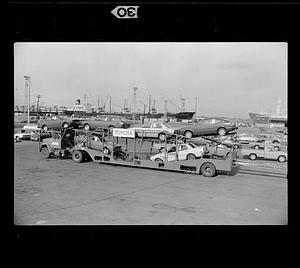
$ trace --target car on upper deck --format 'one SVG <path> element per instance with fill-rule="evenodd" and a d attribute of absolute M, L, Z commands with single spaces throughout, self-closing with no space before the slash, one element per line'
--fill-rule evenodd
<path fill-rule="evenodd" d="M 196 137 L 197 136 L 214 135 L 218 135 L 223 136 L 230 132 L 235 130 L 238 129 L 237 125 L 227 120 L 220 118 L 207 118 L 201 120 L 197 123 L 191 123 L 180 126 L 175 129 L 175 134 L 184 135 L 188 138 Z"/>

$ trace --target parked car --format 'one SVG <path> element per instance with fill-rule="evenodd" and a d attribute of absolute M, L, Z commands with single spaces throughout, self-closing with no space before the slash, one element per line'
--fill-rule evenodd
<path fill-rule="evenodd" d="M 205 146 L 197 146 L 190 142 L 189 143 L 185 143 L 181 144 L 178 145 L 178 160 L 192 160 L 200 157 L 203 155 Z M 166 151 L 167 161 L 175 161 L 176 159 L 176 146 L 173 146 Z M 165 158 L 165 153 L 163 152 L 158 154 L 157 154 L 150 157 L 151 160 L 154 161 L 163 162 Z"/>
<path fill-rule="evenodd" d="M 249 145 L 250 148 L 259 149 L 264 149 L 266 145 L 273 147 L 275 151 L 280 151 L 278 150 L 287 151 L 287 143 L 282 141 L 283 142 L 278 142 L 271 139 L 272 140 L 265 139 L 267 140 L 262 140 L 255 142 L 250 142 Z"/>
<path fill-rule="evenodd" d="M 87 131 L 92 130 L 99 128 L 126 128 L 130 127 L 130 122 L 129 122 L 125 119 L 122 118 L 118 116 L 104 116 L 106 117 L 101 117 L 93 119 L 88 120 L 90 119 L 81 120 L 80 122 L 80 126 Z"/>
<path fill-rule="evenodd" d="M 188 124 L 182 126 L 175 129 L 175 134 L 185 135 L 187 138 L 191 138 L 196 136 L 211 135 L 221 135 L 221 136 L 225 135 L 229 132 L 234 130 L 238 128 L 235 124 L 229 121 L 223 119 L 215 118 L 211 118 L 209 119 L 201 120 L 201 122 L 200 123 Z"/>
<path fill-rule="evenodd" d="M 144 124 L 140 125 L 137 125 L 130 128 L 131 129 L 135 130 L 136 134 L 137 137 L 152 138 L 157 138 L 161 140 L 165 140 L 166 136 L 166 135 L 175 133 L 174 132 L 174 129 L 169 125 L 166 123 L 158 121 L 154 122 L 148 122 Z"/>
<path fill-rule="evenodd" d="M 287 159 L 287 152 L 286 152 L 279 150 L 275 150 L 273 146 L 272 145 L 270 146 L 265 146 L 263 150 L 259 149 L 242 149 L 241 152 L 242 155 L 247 156 L 252 160 L 256 160 L 257 158 L 272 159 L 276 160 L 280 162 L 285 162 Z"/>
<path fill-rule="evenodd" d="M 47 132 L 41 131 L 36 130 L 38 131 L 33 131 L 31 135 L 31 138 L 29 138 L 33 141 L 40 141 L 38 140 L 42 141 L 47 138 L 51 138 L 52 136 L 51 132 L 45 131 Z"/>
<path fill-rule="evenodd" d="M 256 135 L 243 133 L 242 134 L 238 134 L 236 138 L 237 142 L 241 143 L 242 144 L 249 144 L 251 142 L 257 142 L 261 139 L 255 136 Z"/>
<path fill-rule="evenodd" d="M 19 142 L 21 140 L 30 140 L 32 132 L 31 130 L 27 130 L 23 128 L 23 129 L 18 130 L 14 131 L 17 133 L 14 133 L 14 141 Z"/>

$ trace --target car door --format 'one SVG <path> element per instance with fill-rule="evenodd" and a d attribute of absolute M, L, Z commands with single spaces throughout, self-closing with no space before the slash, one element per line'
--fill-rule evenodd
<path fill-rule="evenodd" d="M 176 159 L 176 147 L 175 146 L 171 147 L 168 151 L 167 156 L 168 162 L 173 161 L 177 160 Z"/>
<path fill-rule="evenodd" d="M 151 137 L 151 123 L 146 123 L 141 126 L 141 127 L 136 128 L 135 127 L 136 131 L 138 137 Z"/>
<path fill-rule="evenodd" d="M 163 128 L 162 124 L 160 123 L 152 123 L 151 126 L 151 131 L 149 133 L 150 137 L 155 138 L 157 138 L 159 133 L 164 131 Z"/>
<path fill-rule="evenodd" d="M 188 153 L 189 148 L 187 144 L 181 144 L 178 149 L 178 160 L 186 160 L 186 157 Z"/>
<path fill-rule="evenodd" d="M 264 152 L 264 157 L 268 159 L 276 159 L 277 157 L 277 150 L 276 152 L 272 146 L 266 146 Z"/>

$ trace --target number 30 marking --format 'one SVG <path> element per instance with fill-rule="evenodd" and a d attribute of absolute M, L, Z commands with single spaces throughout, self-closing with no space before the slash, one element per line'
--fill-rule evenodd
<path fill-rule="evenodd" d="M 115 8 L 110 12 L 118 18 L 138 18 L 137 13 L 138 6 L 118 6 Z"/>

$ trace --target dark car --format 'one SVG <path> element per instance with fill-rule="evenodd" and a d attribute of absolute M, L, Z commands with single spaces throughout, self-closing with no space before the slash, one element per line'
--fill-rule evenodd
<path fill-rule="evenodd" d="M 225 136 L 227 133 L 234 130 L 238 128 L 235 124 L 229 121 L 223 119 L 217 118 L 208 118 L 210 119 L 205 119 L 200 121 L 199 123 L 189 124 L 184 125 L 176 128 L 174 133 L 177 134 L 186 136 L 187 138 L 191 138 L 196 136 L 215 135 Z"/>
<path fill-rule="evenodd" d="M 52 136 L 51 132 L 45 131 L 33 131 L 31 135 L 31 138 L 29 138 L 33 141 L 40 141 L 38 140 L 42 141 L 42 140 L 47 138 L 51 138 Z"/>
<path fill-rule="evenodd" d="M 92 130 L 99 128 L 126 128 L 130 127 L 130 122 L 129 122 L 125 119 L 122 118 L 118 116 L 109 116 L 108 114 L 108 116 L 96 118 L 97 119 L 90 119 L 81 120 L 80 122 L 80 126 L 87 131 Z"/>

